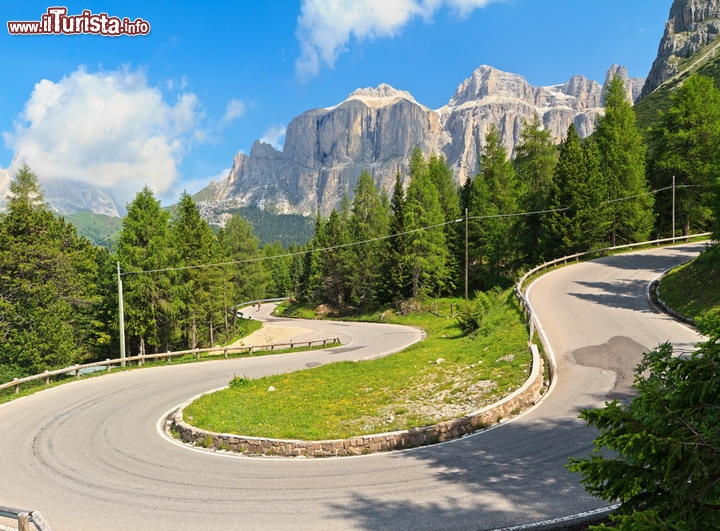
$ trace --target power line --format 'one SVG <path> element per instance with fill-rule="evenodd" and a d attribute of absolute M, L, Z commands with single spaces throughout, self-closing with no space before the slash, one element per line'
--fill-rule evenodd
<path fill-rule="evenodd" d="M 462 222 L 466 219 L 461 218 L 445 222 L 389 235 L 365 240 L 340 244 L 333 246 L 306 250 L 276 255 L 251 258 L 247 259 L 215 263 L 154 269 L 150 270 L 130 271 L 120 272 L 122 276 L 147 273 L 155 273 L 208 268 L 259 262 L 280 258 L 290 258 L 296 256 L 345 248 L 381 241 Z M 474 216 L 466 218 L 470 220 L 501 218 L 525 216 L 567 211 L 571 207 L 561 207 L 561 208 L 527 212 Z M 606 201 L 598 204 L 605 204 L 633 199 L 646 195 L 654 194 L 673 188 L 669 186 L 655 190 L 632 196 Z M 691 187 L 695 185 L 680 185 L 676 187 Z"/>

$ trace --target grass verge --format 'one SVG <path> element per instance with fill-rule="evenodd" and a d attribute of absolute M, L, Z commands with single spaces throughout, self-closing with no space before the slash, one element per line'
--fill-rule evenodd
<path fill-rule="evenodd" d="M 528 377 L 531 359 L 527 347 L 527 333 L 522 316 L 510 291 L 502 293 L 504 303 L 493 319 L 497 320 L 487 335 L 479 335 L 472 339 L 461 333 L 449 312 L 463 303 L 458 299 L 445 299 L 419 305 L 408 315 L 399 315 L 389 309 L 357 318 L 364 320 L 377 320 L 423 328 L 428 338 L 403 351 L 380 359 L 360 362 L 340 362 L 312 369 L 254 380 L 235 378 L 228 389 L 203 396 L 187 407 L 184 414 L 186 422 L 209 431 L 271 438 L 317 440 L 333 439 L 419 427 L 459 417 L 493 403 L 521 386 Z"/>
<path fill-rule="evenodd" d="M 694 260 L 669 272 L 661 281 L 659 289 L 659 295 L 669 306 L 684 316 L 697 321 L 707 317 L 713 312 L 720 312 L 720 246 L 714 246 L 703 252 Z"/>

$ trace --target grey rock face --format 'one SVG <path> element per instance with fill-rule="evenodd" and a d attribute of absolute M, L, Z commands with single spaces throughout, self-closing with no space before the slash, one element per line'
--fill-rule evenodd
<path fill-rule="evenodd" d="M 678 73 L 678 62 L 691 56 L 710 43 L 720 34 L 720 0 L 674 0 L 656 58 L 642 90 L 642 96 L 646 96 L 666 81 Z"/>
<path fill-rule="evenodd" d="M 76 213 L 82 211 L 88 211 L 113 217 L 121 217 L 121 212 L 109 191 L 90 184 L 67 180 L 49 180 L 41 183 L 46 201 L 55 212 L 64 215 Z"/>
<path fill-rule="evenodd" d="M 280 212 L 327 213 L 337 206 L 344 194 L 351 195 L 361 171 L 366 170 L 372 174 L 377 185 L 391 191 L 397 170 L 406 175 L 411 152 L 417 144 L 426 155 L 434 153 L 445 157 L 460 183 L 476 173 L 484 138 L 491 124 L 497 125 L 504 147 L 512 154 L 525 121 L 532 121 L 536 115 L 559 143 L 573 122 L 583 138 L 593 132 L 596 117 L 602 110 L 602 86 L 577 74 L 564 84 L 545 87 L 533 87 L 521 76 L 483 65 L 457 88 L 447 105 L 435 111 L 420 104 L 408 93 L 386 85 L 356 90 L 344 101 L 334 107 L 312 110 L 295 117 L 288 126 L 282 151 L 256 141 L 248 155 L 238 153 L 228 179 L 205 188 L 203 195 L 207 200 L 200 205 L 204 215 L 215 222 L 222 221 L 222 211 L 243 206 L 271 207 Z M 625 68 L 614 66 L 607 76 L 618 75 L 625 79 L 629 98 L 635 99 L 643 80 L 629 79 Z"/>
<path fill-rule="evenodd" d="M 41 182 L 44 199 L 50 209 L 62 215 L 74 214 L 80 211 L 88 211 L 113 217 L 120 217 L 124 213 L 109 191 L 103 188 L 80 182 L 68 180 L 50 180 Z M 0 169 L 0 212 L 5 209 L 7 202 L 7 195 L 9 191 L 9 184 L 12 178 L 10 170 Z"/>

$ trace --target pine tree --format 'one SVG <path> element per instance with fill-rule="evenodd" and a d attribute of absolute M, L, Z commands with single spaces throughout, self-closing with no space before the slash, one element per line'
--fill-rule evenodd
<path fill-rule="evenodd" d="M 318 241 L 319 247 L 324 250 L 318 252 L 319 286 L 314 296 L 316 301 L 329 303 L 337 307 L 342 307 L 350 302 L 352 291 L 352 250 L 347 247 L 339 247 L 349 243 L 349 235 L 345 224 L 336 210 L 333 210 L 327 220 L 321 224 Z"/>
<path fill-rule="evenodd" d="M 528 212 L 540 212 L 549 209 L 554 170 L 558 157 L 558 151 L 552 140 L 552 136 L 549 130 L 542 128 L 537 114 L 532 122 L 525 122 L 520 135 L 520 141 L 516 148 L 515 167 L 519 182 L 520 195 L 519 202 L 520 211 Z M 534 214 L 520 218 L 519 227 L 521 250 L 525 262 L 532 265 L 541 262 L 539 243 L 541 235 L 542 224 L 545 214 Z"/>
<path fill-rule="evenodd" d="M 388 233 L 388 216 L 387 207 L 371 176 L 367 171 L 363 171 L 360 176 L 354 192 L 350 222 L 350 240 L 356 242 L 369 241 L 365 244 L 354 246 L 351 250 L 353 255 L 352 266 L 352 300 L 361 305 L 365 305 L 377 299 L 380 286 L 380 279 L 382 256 L 384 245 L 383 241 L 376 239 L 385 237 Z"/>
<path fill-rule="evenodd" d="M 261 256 L 259 245 L 259 239 L 255 236 L 252 224 L 244 218 L 238 215 L 233 215 L 227 222 L 225 226 L 218 235 L 219 244 L 222 250 L 222 254 L 228 261 L 239 262 L 226 268 L 229 281 L 232 287 L 230 292 L 233 299 L 233 304 L 239 304 L 244 302 L 258 300 L 265 297 L 267 277 L 265 269 L 262 262 L 255 260 Z"/>
<path fill-rule="evenodd" d="M 606 193 L 599 167 L 599 158 L 595 144 L 589 142 L 583 145 L 572 123 L 565 139 L 561 144 L 558 161 L 555 167 L 552 187 L 549 200 L 549 207 L 554 210 L 565 209 L 548 214 L 543 220 L 541 235 L 541 258 L 549 259 L 576 253 L 602 246 L 609 227 L 609 222 L 606 203 Z"/>
<path fill-rule="evenodd" d="M 218 298 L 214 292 L 219 280 L 217 268 L 194 267 L 209 263 L 213 257 L 214 236 L 207 222 L 201 218 L 199 210 L 188 193 L 183 191 L 179 199 L 176 211 L 170 226 L 170 236 L 177 258 L 177 267 L 183 268 L 173 274 L 174 302 L 177 313 L 176 321 L 181 330 L 185 346 L 194 349 L 200 344 L 204 346 L 212 342 L 215 326 L 214 317 Z"/>
<path fill-rule="evenodd" d="M 447 266 L 450 272 L 448 290 L 454 290 L 456 282 L 462 275 L 464 260 L 464 224 L 455 222 L 462 217 L 458 187 L 451 169 L 448 165 L 444 156 L 438 156 L 431 154 L 427 166 L 428 173 L 437 191 L 441 209 L 444 215 L 444 221 L 448 224 L 444 227 L 446 243 L 449 249 Z"/>
<path fill-rule="evenodd" d="M 266 295 L 273 298 L 287 297 L 293 294 L 294 287 L 292 270 L 293 266 L 293 257 L 280 256 L 286 254 L 291 254 L 295 249 L 283 249 L 282 244 L 278 241 L 266 244 L 262 248 L 262 252 L 263 256 L 272 258 L 263 262 L 267 275 L 267 282 Z"/>
<path fill-rule="evenodd" d="M 708 230 L 712 227 L 716 182 L 720 173 L 720 92 L 712 79 L 694 73 L 687 78 L 677 90 L 670 95 L 670 110 L 660 114 L 658 121 L 650 130 L 651 144 L 649 173 L 657 189 L 671 187 L 674 176 L 676 182 L 675 207 L 677 225 L 685 235 Z M 670 234 L 672 225 L 672 194 L 665 190 L 657 199 L 658 226 L 663 233 Z"/>
<path fill-rule="evenodd" d="M 635 114 L 627 98 L 623 81 L 616 76 L 609 84 L 605 97 L 605 113 L 598 121 L 593 137 L 597 144 L 600 157 L 600 167 L 607 186 L 609 200 L 613 201 L 609 206 L 610 222 L 608 238 L 612 246 L 646 240 L 649 236 L 653 225 L 653 196 L 649 194 L 645 170 L 646 148 L 636 122 Z"/>
<path fill-rule="evenodd" d="M 646 354 L 635 372 L 634 386 L 637 392 L 628 405 L 613 401 L 598 409 L 583 410 L 580 417 L 601 431 L 595 442 L 597 452 L 586 458 L 573 458 L 568 468 L 582 475 L 582 482 L 590 493 L 608 501 L 622 503 L 612 523 L 621 529 L 717 529 L 720 512 L 720 381 L 720 321 L 716 318 L 703 324 L 701 329 L 708 338 L 690 357 L 674 357 L 672 344 L 666 343 Z"/>
<path fill-rule="evenodd" d="M 408 237 L 404 234 L 406 230 L 406 205 L 405 192 L 400 172 L 397 171 L 390 206 L 391 210 L 388 233 L 391 237 L 386 240 L 384 259 L 382 266 L 383 290 L 382 299 L 387 302 L 406 298 L 411 295 L 410 286 L 410 277 L 408 267 Z"/>
<path fill-rule="evenodd" d="M 324 227 L 324 221 L 318 211 L 314 226 L 313 237 L 304 248 L 308 251 L 302 256 L 302 260 L 295 260 L 296 267 L 299 272 L 296 290 L 297 295 L 300 300 L 306 302 L 312 301 L 319 287 L 320 281 L 319 253 L 315 251 L 323 247 L 322 243 Z"/>
<path fill-rule="evenodd" d="M 74 227 L 61 219 L 56 219 L 44 203 L 42 192 L 37 176 L 24 164 L 10 183 L 10 194 L 6 212 L 0 215 L 0 339 L 0 378 L 5 379 L 67 366 L 98 354 L 90 346 L 103 348 L 109 339 L 106 329 L 93 319 L 102 297 L 98 295 L 98 266 L 101 256 L 87 239 L 78 236 Z"/>
<path fill-rule="evenodd" d="M 128 206 L 128 212 L 124 220 L 118 243 L 118 256 L 123 274 L 126 330 L 131 340 L 135 343 L 140 354 L 145 354 L 150 346 L 155 351 L 162 347 L 164 351 L 170 346 L 176 316 L 178 309 L 173 303 L 172 275 L 160 273 L 147 273 L 143 271 L 156 271 L 170 268 L 175 265 L 176 256 L 170 241 L 168 229 L 169 214 L 160 208 L 160 201 L 155 199 L 153 191 L 146 185 Z"/>
<path fill-rule="evenodd" d="M 419 173 L 411 173 L 411 179 L 407 192 L 407 197 L 404 209 L 407 231 L 415 231 L 407 236 L 407 253 L 412 297 L 432 295 L 436 296 L 448 291 L 450 271 L 448 267 L 449 253 L 443 226 L 432 228 L 427 228 L 445 224 L 437 189 L 428 173 L 421 154 L 416 158 L 417 150 L 412 153 L 415 161 L 411 163 L 411 170 Z"/>
<path fill-rule="evenodd" d="M 503 276 L 510 274 L 515 265 L 517 242 L 516 221 L 511 217 L 495 217 L 517 212 L 518 188 L 515 173 L 496 127 L 492 123 L 488 131 L 480 158 L 480 172 L 474 180 L 470 200 L 469 217 L 481 218 L 471 220 L 469 232 L 472 243 L 472 260 L 479 266 L 480 286 L 487 287 L 493 285 Z"/>

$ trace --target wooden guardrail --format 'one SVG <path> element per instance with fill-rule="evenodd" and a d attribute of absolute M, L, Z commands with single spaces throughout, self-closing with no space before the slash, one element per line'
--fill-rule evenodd
<path fill-rule="evenodd" d="M 0 517 L 8 518 L 16 520 L 18 523 L 18 531 L 51 531 L 50 527 L 42 516 L 39 511 L 33 511 L 25 510 L 9 507 L 0 506 Z"/>
<path fill-rule="evenodd" d="M 104 367 L 109 373 L 113 365 L 136 362 L 139 367 L 148 361 L 162 359 L 169 361 L 173 358 L 193 354 L 198 361 L 204 353 L 208 358 L 222 356 L 227 359 L 229 352 L 244 352 L 250 355 L 258 351 L 271 351 L 304 347 L 321 346 L 325 347 L 329 344 L 341 343 L 339 338 L 331 338 L 297 342 L 276 343 L 260 345 L 229 347 L 217 347 L 201 349 L 196 349 L 141 355 L 123 358 L 111 359 L 85 364 L 80 364 L 31 376 L 20 378 L 16 378 L 9 382 L 0 385 L 0 391 L 14 387 L 16 395 L 20 390 L 20 386 L 25 383 L 43 380 L 46 386 L 50 385 L 53 377 L 69 375 L 79 377 L 84 369 Z"/>

